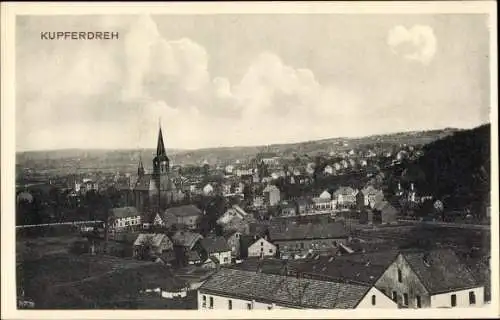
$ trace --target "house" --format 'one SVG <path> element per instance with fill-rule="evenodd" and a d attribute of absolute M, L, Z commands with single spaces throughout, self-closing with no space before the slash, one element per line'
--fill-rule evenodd
<path fill-rule="evenodd" d="M 376 282 L 376 287 L 387 292 L 400 306 L 412 308 L 475 307 L 481 307 L 484 303 L 484 284 L 477 281 L 473 275 L 452 249 L 437 249 L 428 251 L 418 250 L 401 251 L 393 262 Z"/>
<path fill-rule="evenodd" d="M 253 199 L 253 207 L 258 208 L 263 207 L 264 205 L 264 198 L 265 197 L 256 195 Z"/>
<path fill-rule="evenodd" d="M 249 224 L 256 221 L 253 215 L 249 214 L 238 205 L 234 205 L 226 211 L 217 221 L 217 224 L 221 226 L 226 232 L 231 231 L 238 231 L 244 234 L 249 234 Z"/>
<path fill-rule="evenodd" d="M 248 215 L 248 213 L 241 208 L 241 207 L 237 205 L 234 205 L 226 211 L 217 221 L 217 224 L 223 226 L 230 223 L 232 219 L 242 219 Z"/>
<path fill-rule="evenodd" d="M 232 257 L 239 257 L 241 253 L 240 250 L 240 242 L 241 237 L 243 234 L 241 232 L 237 231 L 231 231 L 227 233 L 226 232 L 225 238 L 228 244 L 231 249 L 231 253 Z"/>
<path fill-rule="evenodd" d="M 281 208 L 281 217 L 287 217 L 296 216 L 297 212 L 297 207 L 295 203 L 294 202 L 284 201 L 283 201 L 280 206 Z"/>
<path fill-rule="evenodd" d="M 363 193 L 364 197 L 364 202 L 365 206 L 373 208 L 374 204 L 384 199 L 384 195 L 383 192 L 370 185 L 369 185 L 364 188 L 360 191 Z"/>
<path fill-rule="evenodd" d="M 199 241 L 199 247 L 200 255 L 205 259 L 211 256 L 216 257 L 221 264 L 231 264 L 231 253 L 232 251 L 227 242 L 223 237 L 217 236 L 212 237 L 207 237 Z"/>
<path fill-rule="evenodd" d="M 189 265 L 195 265 L 200 264 L 202 263 L 202 259 L 197 251 L 193 250 L 186 252 L 186 258 Z"/>
<path fill-rule="evenodd" d="M 332 223 L 320 223 L 296 224 L 292 223 L 288 224 L 274 224 L 269 227 L 269 236 L 270 240 L 276 247 L 282 257 L 288 257 L 303 256 L 310 252 L 327 252 L 333 248 L 337 247 L 342 243 L 347 244 L 348 234 L 343 224 L 338 222 Z"/>
<path fill-rule="evenodd" d="M 198 309 L 240 310 L 267 309 L 344 309 L 367 308 L 397 308 L 396 304 L 376 288 L 363 285 L 322 281 L 310 279 L 299 279 L 295 277 L 286 277 L 279 275 L 226 268 L 222 268 L 210 277 L 198 290 Z"/>
<path fill-rule="evenodd" d="M 110 229 L 117 230 L 122 230 L 128 227 L 140 226 L 141 222 L 141 215 L 135 207 L 122 207 L 118 208 L 114 208 L 110 209 L 109 216 Z"/>
<path fill-rule="evenodd" d="M 184 205 L 166 209 L 163 215 L 161 223 L 166 226 L 177 225 L 185 225 L 188 229 L 193 230 L 197 228 L 199 220 L 203 214 L 200 209 L 193 205 Z"/>
<path fill-rule="evenodd" d="M 329 190 L 324 190 L 319 196 L 320 199 L 325 199 L 330 200 L 332 199 L 332 195 L 327 191 Z"/>
<path fill-rule="evenodd" d="M 276 254 L 276 246 L 271 243 L 264 238 L 262 237 L 256 241 L 248 247 L 248 257 L 256 257 L 275 256 Z"/>
<path fill-rule="evenodd" d="M 384 200 L 375 204 L 372 210 L 372 223 L 377 224 L 383 224 L 392 223 L 397 221 L 398 210 L 388 202 Z"/>
<path fill-rule="evenodd" d="M 311 213 L 314 209 L 314 204 L 311 199 L 307 198 L 300 198 L 295 201 L 297 206 L 297 213 L 300 215 L 305 215 Z"/>
<path fill-rule="evenodd" d="M 214 193 L 214 187 L 209 183 L 205 185 L 202 189 L 204 195 L 210 195 Z"/>
<path fill-rule="evenodd" d="M 140 233 L 134 243 L 134 257 L 141 257 L 144 253 L 150 256 L 159 256 L 165 251 L 169 251 L 173 250 L 173 244 L 166 234 L 146 234 Z M 145 249 L 149 252 L 144 252 Z"/>
<path fill-rule="evenodd" d="M 214 256 L 210 256 L 206 258 L 206 259 L 202 264 L 201 262 L 201 267 L 205 269 L 213 269 L 217 268 L 220 264 L 220 261 Z"/>
<path fill-rule="evenodd" d="M 278 204 L 280 200 L 280 190 L 274 185 L 269 184 L 266 187 L 263 191 L 265 205 L 274 206 Z"/>
<path fill-rule="evenodd" d="M 318 213 L 320 213 L 326 211 L 330 211 L 334 209 L 335 209 L 335 202 L 329 199 L 319 198 L 314 198 L 312 199 L 314 210 Z"/>
<path fill-rule="evenodd" d="M 190 231 L 178 230 L 172 237 L 172 241 L 174 246 L 182 247 L 185 251 L 189 251 L 193 249 L 197 242 L 203 238 L 200 234 L 191 232 Z"/>
<path fill-rule="evenodd" d="M 228 174 L 233 174 L 234 166 L 232 165 L 227 165 L 225 168 L 225 173 Z"/>
<path fill-rule="evenodd" d="M 351 207 L 355 205 L 356 201 L 356 196 L 358 192 L 358 190 L 350 187 L 341 187 L 335 191 L 332 196 L 332 198 L 336 200 L 338 205 L 344 207 Z"/>
<path fill-rule="evenodd" d="M 324 173 L 328 175 L 332 175 L 334 172 L 334 168 L 330 165 L 326 165 L 324 169 Z"/>
<path fill-rule="evenodd" d="M 301 277 L 319 280 L 360 284 L 371 286 L 375 286 L 376 282 L 393 262 L 399 252 L 396 250 L 384 250 L 375 252 L 357 253 L 338 255 L 336 251 L 331 254 L 319 256 L 304 260 L 294 260 L 293 268 L 287 268 L 296 272 L 289 275 L 297 275 Z"/>

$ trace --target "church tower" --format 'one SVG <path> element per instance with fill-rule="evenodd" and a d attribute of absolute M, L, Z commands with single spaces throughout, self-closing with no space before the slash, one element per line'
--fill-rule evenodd
<path fill-rule="evenodd" d="M 170 174 L 170 161 L 166 153 L 161 126 L 160 127 L 158 136 L 156 154 L 153 160 L 153 173 L 150 181 L 149 196 L 151 207 L 162 211 L 168 204 L 172 202 L 172 186 Z"/>
<path fill-rule="evenodd" d="M 139 160 L 137 175 L 138 175 L 138 179 L 140 179 L 145 176 L 145 171 L 142 160 L 142 156 Z"/>
<path fill-rule="evenodd" d="M 169 172 L 169 159 L 166 153 L 166 150 L 164 144 L 161 126 L 160 125 L 157 146 L 156 155 L 153 160 L 153 174 L 158 175 L 167 175 Z"/>

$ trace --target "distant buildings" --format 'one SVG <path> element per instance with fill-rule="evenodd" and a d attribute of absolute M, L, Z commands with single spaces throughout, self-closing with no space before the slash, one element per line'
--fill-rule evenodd
<path fill-rule="evenodd" d="M 280 190 L 274 185 L 269 184 L 266 187 L 263 191 L 264 198 L 264 202 L 266 205 L 273 206 L 277 205 L 280 201 Z"/>
<path fill-rule="evenodd" d="M 169 227 L 173 225 L 184 226 L 191 230 L 197 229 L 200 218 L 203 214 L 200 209 L 193 205 L 184 205 L 166 209 L 163 215 L 161 217 L 158 213 L 154 221 L 155 224 L 161 225 Z"/>
<path fill-rule="evenodd" d="M 141 215 L 135 207 L 122 207 L 120 208 L 115 208 L 111 209 L 109 213 L 109 217 L 110 229 L 115 230 L 122 230 L 128 227 L 141 226 Z"/>
<path fill-rule="evenodd" d="M 282 258 L 292 258 L 305 256 L 310 252 L 327 252 L 338 247 L 342 243 L 347 243 L 348 235 L 347 231 L 342 223 L 311 224 L 296 224 L 292 223 L 286 224 L 276 224 L 269 227 L 269 237 L 272 242 L 277 248 Z"/>

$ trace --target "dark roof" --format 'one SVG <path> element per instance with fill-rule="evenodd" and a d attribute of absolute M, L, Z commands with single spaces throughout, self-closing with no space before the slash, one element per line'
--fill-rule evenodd
<path fill-rule="evenodd" d="M 462 262 L 454 251 L 450 249 L 438 249 L 429 251 L 413 251 L 401 252 L 405 259 L 431 294 L 443 293 L 449 291 L 463 289 L 480 286 L 468 269 L 466 265 Z"/>
<path fill-rule="evenodd" d="M 340 238 L 344 238 L 348 236 L 347 232 L 343 224 L 338 222 L 330 223 L 321 224 L 317 223 L 277 225 L 272 225 L 269 229 L 270 239 L 273 241 L 294 240 L 307 239 L 321 239 Z"/>
<path fill-rule="evenodd" d="M 116 218 L 121 218 L 132 217 L 140 215 L 135 207 L 122 207 L 118 208 L 113 208 L 110 210 L 111 216 L 115 217 Z"/>
<path fill-rule="evenodd" d="M 338 256 L 318 256 L 307 261 L 301 262 L 297 267 L 301 273 L 312 275 L 324 279 L 328 279 L 335 281 L 373 285 L 385 271 L 398 255 L 398 251 L 390 251 L 362 254 L 357 253 Z"/>
<path fill-rule="evenodd" d="M 231 251 L 231 249 L 228 244 L 224 237 L 207 237 L 199 241 L 202 247 L 209 255 L 213 253 Z"/>
<path fill-rule="evenodd" d="M 191 248 L 198 240 L 202 238 L 200 234 L 187 231 L 185 231 L 179 230 L 181 231 L 177 231 L 172 237 L 172 240 L 175 245 L 178 245 Z"/>
<path fill-rule="evenodd" d="M 182 206 L 174 207 L 166 209 L 165 214 L 172 214 L 176 216 L 181 217 L 198 216 L 202 214 L 202 211 L 197 207 L 193 205 L 184 205 Z"/>
<path fill-rule="evenodd" d="M 246 259 L 240 263 L 229 266 L 227 267 L 229 268 L 247 271 L 267 273 L 268 274 L 285 275 L 285 270 L 292 271 L 297 270 L 294 266 L 295 261 L 291 260 L 285 260 L 273 258 L 263 258 L 265 259 L 249 257 L 251 258 Z"/>
<path fill-rule="evenodd" d="M 293 277 L 286 277 L 279 275 L 260 273 L 227 268 L 223 268 L 208 279 L 199 289 L 203 292 L 211 292 L 228 296 L 268 303 L 274 303 L 283 306 L 288 306 L 300 308 L 335 309 L 346 309 L 355 308 L 369 290 L 370 286 L 348 284 L 307 279 L 300 279 Z"/>

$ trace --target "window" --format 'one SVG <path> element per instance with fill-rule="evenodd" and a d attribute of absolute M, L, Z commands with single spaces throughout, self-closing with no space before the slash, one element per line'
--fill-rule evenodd
<path fill-rule="evenodd" d="M 210 297 L 209 300 L 209 308 L 212 309 L 213 309 L 214 303 L 213 297 Z"/>
<path fill-rule="evenodd" d="M 373 306 L 376 305 L 376 297 L 377 296 L 373 295 L 371 297 L 371 303 Z"/>
<path fill-rule="evenodd" d="M 403 298 L 403 304 L 406 306 L 408 306 L 408 294 L 406 293 L 404 293 Z"/>
<path fill-rule="evenodd" d="M 469 294 L 469 303 L 470 305 L 474 305 L 476 304 L 476 300 L 475 293 L 474 291 L 470 291 Z"/>
<path fill-rule="evenodd" d="M 259 251 L 263 252 L 263 248 L 259 248 L 262 249 Z"/>
<path fill-rule="evenodd" d="M 228 300 L 228 309 L 231 310 L 232 310 L 232 300 Z"/>
<path fill-rule="evenodd" d="M 251 310 L 252 308 L 252 303 L 247 303 L 247 310 Z"/>
<path fill-rule="evenodd" d="M 421 297 L 417 295 L 416 298 L 416 302 L 417 308 L 421 308 Z"/>
<path fill-rule="evenodd" d="M 261 244 L 261 248 L 264 244 L 262 240 L 260 244 Z"/>
<path fill-rule="evenodd" d="M 273 250 L 271 249 L 269 249 L 269 253 L 273 254 L 271 253 L 273 253 Z"/>
<path fill-rule="evenodd" d="M 392 293 L 392 300 L 396 302 L 397 302 L 397 293 L 398 292 L 394 291 Z"/>
<path fill-rule="evenodd" d="M 452 294 L 451 297 L 451 307 L 455 307 L 456 305 L 456 294 Z"/>
<path fill-rule="evenodd" d="M 402 280 L 402 273 L 400 269 L 397 270 L 398 278 L 398 282 L 400 282 L 401 284 Z"/>
<path fill-rule="evenodd" d="M 304 243 L 300 243 L 300 248 L 303 249 L 304 249 Z"/>
<path fill-rule="evenodd" d="M 226 257 L 225 256 L 223 260 L 226 264 L 228 262 L 228 258 Z"/>
<path fill-rule="evenodd" d="M 202 307 L 205 308 L 206 306 L 206 295 L 203 295 L 202 298 Z"/>

